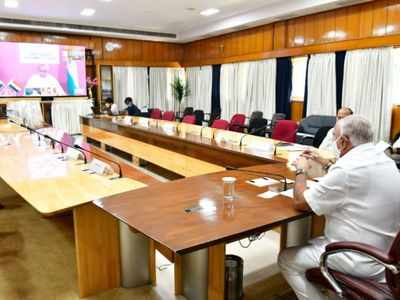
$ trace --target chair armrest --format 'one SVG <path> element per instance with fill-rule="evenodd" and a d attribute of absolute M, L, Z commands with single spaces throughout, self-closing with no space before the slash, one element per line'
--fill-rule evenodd
<path fill-rule="evenodd" d="M 367 244 L 354 242 L 336 242 L 330 244 L 326 246 L 326 251 L 329 252 L 333 251 L 346 252 L 350 251 L 351 252 L 360 252 L 362 255 L 365 254 L 379 260 L 380 261 L 385 264 L 391 264 L 395 263 L 394 259 L 388 256 L 388 254 L 377 248 L 373 246 Z"/>
<path fill-rule="evenodd" d="M 321 255 L 320 260 L 320 268 L 323 275 L 331 285 L 339 297 L 343 299 L 343 292 L 339 285 L 333 276 L 329 272 L 327 264 L 329 256 L 345 252 L 350 252 L 365 256 L 384 266 L 384 267 L 388 269 L 394 274 L 400 274 L 400 266 L 395 265 L 395 260 L 390 258 L 386 253 L 375 247 L 366 244 L 354 242 L 335 242 L 337 243 L 332 243 L 326 246 L 326 251 Z"/>

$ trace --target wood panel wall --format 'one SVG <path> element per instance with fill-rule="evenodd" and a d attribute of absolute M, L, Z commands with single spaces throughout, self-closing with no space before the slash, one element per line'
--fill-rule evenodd
<path fill-rule="evenodd" d="M 183 66 L 190 66 L 256 60 L 273 57 L 305 55 L 315 53 L 394 45 L 400 45 L 400 0 L 378 0 L 363 4 L 301 17 L 215 37 L 190 43 L 184 45 L 184 51 Z"/>
<path fill-rule="evenodd" d="M 63 35 L 33 32 L 11 31 L 0 31 L 0 41 L 15 42 L 25 42 L 70 45 L 80 45 L 92 50 L 95 55 L 96 63 L 102 63 L 114 65 L 127 65 L 150 66 L 178 66 L 183 58 L 183 47 L 181 44 L 161 42 L 153 42 L 138 40 L 107 38 L 91 36 L 69 35 Z M 107 51 L 105 45 L 112 42 L 116 47 L 111 51 Z"/>

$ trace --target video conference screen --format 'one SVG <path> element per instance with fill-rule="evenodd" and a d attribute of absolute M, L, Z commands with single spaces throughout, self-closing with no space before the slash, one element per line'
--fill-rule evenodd
<path fill-rule="evenodd" d="M 74 46 L 43 44 L 23 43 L 0 42 L 0 97 L 27 97 L 60 96 L 87 96 L 86 84 L 85 47 Z"/>

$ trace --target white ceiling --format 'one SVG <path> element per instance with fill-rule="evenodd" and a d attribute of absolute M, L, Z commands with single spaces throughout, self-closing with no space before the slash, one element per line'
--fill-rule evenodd
<path fill-rule="evenodd" d="M 0 17 L 6 18 L 67 23 L 72 24 L 97 26 L 177 34 L 177 39 L 147 37 L 138 37 L 144 39 L 159 40 L 172 40 L 180 42 L 184 42 L 245 28 L 273 22 L 279 19 L 285 19 L 295 16 L 326 10 L 360 2 L 366 2 L 366 0 L 157 0 L 113 0 L 109 2 L 97 0 L 19 0 L 19 8 L 6 8 L 0 3 Z M 201 16 L 199 12 L 208 8 L 218 8 L 221 13 L 208 17 Z M 97 11 L 94 16 L 88 17 L 81 16 L 80 11 L 84 8 L 93 8 Z M 104 35 L 137 38 L 138 36 L 121 35 L 108 33 Z M 20 28 L 35 29 L 24 26 Z M 37 30 L 44 30 L 38 26 Z M 4 26 L 11 29 L 13 26 Z M 55 29 L 54 31 L 65 31 Z M 87 33 L 95 34 L 90 32 L 81 32 Z"/>

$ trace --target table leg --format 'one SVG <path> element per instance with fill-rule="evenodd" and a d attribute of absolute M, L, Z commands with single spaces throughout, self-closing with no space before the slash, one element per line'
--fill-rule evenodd
<path fill-rule="evenodd" d="M 208 248 L 208 300 L 224 300 L 225 275 L 225 244 L 222 243 Z"/>
<path fill-rule="evenodd" d="M 155 242 L 151 239 L 149 239 L 149 268 L 150 280 L 152 285 L 155 286 L 157 285 L 156 270 L 156 253 Z"/>
<path fill-rule="evenodd" d="M 120 260 L 119 229 L 118 220 L 106 212 L 91 203 L 73 208 L 76 255 L 78 275 L 79 296 L 83 298 L 105 290 L 116 288 L 120 286 Z"/>
<path fill-rule="evenodd" d="M 183 293 L 182 271 L 182 256 L 178 255 L 180 254 L 175 254 L 174 261 L 174 275 L 175 291 L 175 295 L 182 295 Z"/>

